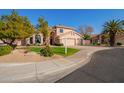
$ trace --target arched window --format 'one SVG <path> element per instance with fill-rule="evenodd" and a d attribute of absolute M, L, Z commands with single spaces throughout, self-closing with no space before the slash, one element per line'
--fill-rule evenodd
<path fill-rule="evenodd" d="M 33 37 L 30 37 L 30 44 L 33 44 Z"/>
<path fill-rule="evenodd" d="M 41 36 L 39 35 L 35 35 L 35 42 L 36 44 L 39 43 L 37 44 L 41 43 Z"/>

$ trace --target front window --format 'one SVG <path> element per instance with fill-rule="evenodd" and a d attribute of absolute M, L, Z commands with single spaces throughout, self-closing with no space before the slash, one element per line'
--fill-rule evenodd
<path fill-rule="evenodd" d="M 64 30 L 62 29 L 60 29 L 60 33 L 63 33 Z"/>

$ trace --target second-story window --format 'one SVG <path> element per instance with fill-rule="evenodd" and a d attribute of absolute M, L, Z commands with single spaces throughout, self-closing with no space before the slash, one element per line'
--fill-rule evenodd
<path fill-rule="evenodd" d="M 60 33 L 63 33 L 65 31 L 62 29 L 60 29 Z"/>

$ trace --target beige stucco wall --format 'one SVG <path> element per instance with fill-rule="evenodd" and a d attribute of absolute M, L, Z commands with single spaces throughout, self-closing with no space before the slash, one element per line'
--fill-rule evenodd
<path fill-rule="evenodd" d="M 80 36 L 74 32 L 72 31 L 69 32 L 63 35 L 60 35 L 60 38 L 81 38 L 81 36 Z M 65 29 L 65 31 L 66 31 L 66 30 Z"/>
<path fill-rule="evenodd" d="M 0 39 L 0 43 L 4 43 L 1 41 Z"/>
<path fill-rule="evenodd" d="M 56 28 L 56 33 L 57 35 L 61 35 L 61 34 L 66 33 L 74 30 L 70 29 L 64 28 Z M 60 32 L 60 29 L 63 29 L 65 31 L 62 33 Z"/>
<path fill-rule="evenodd" d="M 116 43 L 119 42 L 123 44 L 124 46 L 124 35 L 123 34 L 121 35 L 117 35 L 116 38 Z"/>
<path fill-rule="evenodd" d="M 21 40 L 16 40 L 14 43 L 20 46 L 21 44 L 22 46 L 22 44 Z"/>
<path fill-rule="evenodd" d="M 81 41 L 82 37 L 76 32 L 72 29 L 63 28 L 63 33 L 60 32 L 60 29 L 62 28 L 57 28 L 56 32 L 57 30 L 56 34 L 60 37 L 59 40 L 60 38 L 60 43 L 64 43 L 62 44 L 69 46 L 81 45 Z"/>

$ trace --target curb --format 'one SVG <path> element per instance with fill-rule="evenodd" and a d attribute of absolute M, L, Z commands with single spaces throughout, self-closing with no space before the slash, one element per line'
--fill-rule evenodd
<path fill-rule="evenodd" d="M 89 54 L 86 55 L 88 55 L 85 60 L 82 61 L 81 59 L 81 61 L 77 63 L 72 63 L 71 65 L 64 67 L 59 68 L 61 69 L 56 69 L 49 71 L 45 73 L 37 73 L 37 81 L 43 83 L 52 83 L 56 82 L 61 79 L 70 74 L 74 71 L 78 69 L 88 63 L 91 59 L 93 55 L 93 54 L 97 51 L 93 52 Z"/>

